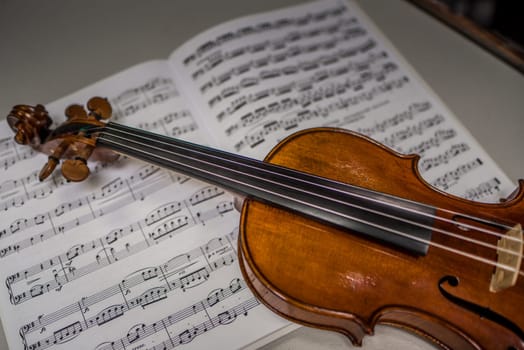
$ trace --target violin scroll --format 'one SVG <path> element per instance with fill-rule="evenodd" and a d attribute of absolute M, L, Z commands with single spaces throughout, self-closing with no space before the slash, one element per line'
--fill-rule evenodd
<path fill-rule="evenodd" d="M 87 102 L 87 112 L 82 105 L 75 104 L 66 108 L 65 113 L 67 120 L 54 129 L 50 128 L 52 120 L 44 106 L 40 105 L 33 106 L 23 105 L 16 105 L 7 117 L 8 124 L 16 134 L 14 138 L 17 143 L 28 145 L 39 151 L 48 154 L 48 160 L 40 172 L 38 177 L 41 181 L 48 177 L 58 165 L 61 159 L 65 157 L 61 169 L 63 176 L 70 181 L 83 181 L 90 173 L 86 162 L 95 152 L 97 160 L 111 161 L 119 157 L 115 153 L 96 150 L 96 139 L 90 131 L 94 128 L 103 128 L 106 124 L 101 120 L 110 119 L 113 110 L 106 98 L 94 97 Z"/>
<path fill-rule="evenodd" d="M 7 117 L 7 121 L 12 130 L 16 133 L 14 139 L 18 144 L 35 146 L 39 146 L 41 142 L 46 136 L 52 123 L 47 111 L 43 105 L 39 104 L 35 106 L 21 105 L 15 105 Z"/>

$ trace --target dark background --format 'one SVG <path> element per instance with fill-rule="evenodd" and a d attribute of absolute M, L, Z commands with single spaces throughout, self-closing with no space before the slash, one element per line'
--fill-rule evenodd
<path fill-rule="evenodd" d="M 524 46 L 524 2 L 520 0 L 438 0 L 446 5 L 453 12 L 471 19 L 480 26 L 505 39 L 513 42 L 522 47 Z"/>
<path fill-rule="evenodd" d="M 524 75 L 524 1 L 520 0 L 406 0 L 426 11 L 507 63 Z"/>

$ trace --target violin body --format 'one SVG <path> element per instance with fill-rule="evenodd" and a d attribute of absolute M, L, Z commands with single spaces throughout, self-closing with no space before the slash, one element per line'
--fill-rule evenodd
<path fill-rule="evenodd" d="M 376 324 L 392 325 L 408 330 L 428 339 L 444 349 L 524 349 L 524 277 L 519 276 L 514 286 L 496 292 L 490 291 L 490 280 L 495 268 L 438 246 L 430 246 L 426 256 L 418 256 L 347 231 L 253 199 L 246 199 L 242 211 L 239 239 L 239 261 L 246 280 L 258 298 L 268 307 L 279 315 L 298 323 L 343 333 L 356 345 L 360 345 L 365 335 L 371 335 Z M 524 192 L 522 179 L 518 191 L 509 199 L 497 204 L 477 203 L 446 194 L 433 188 L 422 179 L 417 169 L 418 156 L 403 156 L 369 139 L 350 132 L 334 129 L 311 129 L 291 136 L 280 143 L 267 157 L 266 161 L 332 179 L 434 206 L 440 215 L 450 220 L 435 223 L 437 229 L 496 245 L 498 238 L 468 229 L 460 224 L 473 220 L 467 216 L 499 218 L 519 224 L 524 217 Z M 492 260 L 497 260 L 497 251 L 435 232 L 432 242 Z M 491 224 L 472 222 L 491 230 Z"/>

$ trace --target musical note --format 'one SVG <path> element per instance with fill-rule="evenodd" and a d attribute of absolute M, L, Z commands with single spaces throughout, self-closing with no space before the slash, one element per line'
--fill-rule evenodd
<path fill-rule="evenodd" d="M 364 128 L 357 128 L 357 132 L 364 134 L 371 137 L 377 133 L 383 133 L 391 128 L 413 119 L 417 115 L 426 111 L 430 110 L 431 104 L 427 101 L 411 104 L 407 109 L 397 114 L 390 118 L 385 119 L 380 122 L 376 122 L 373 126 Z"/>
<path fill-rule="evenodd" d="M 12 138 L 5 138 L 0 140 L 0 166 L 2 166 L 4 170 L 6 170 L 18 163 L 24 160 L 30 159 L 39 154 L 32 149 L 27 147 L 23 148 L 19 145 L 16 144 Z"/>
<path fill-rule="evenodd" d="M 420 135 L 426 130 L 440 124 L 444 122 L 444 117 L 438 114 L 434 116 L 426 119 L 425 119 L 414 125 L 409 126 L 401 130 L 397 131 L 383 139 L 381 141 L 383 144 L 395 149 L 400 152 L 404 151 L 398 144 L 412 137 L 418 135 Z"/>
<path fill-rule="evenodd" d="M 226 201 L 218 203 L 213 209 L 202 211 L 196 211 L 195 216 L 201 224 L 205 225 L 208 220 L 214 219 L 219 215 L 221 216 L 233 210 L 234 210 L 234 203 L 231 201 Z"/>
<path fill-rule="evenodd" d="M 452 129 L 441 129 L 443 130 L 438 130 L 430 137 L 416 145 L 406 149 L 404 152 L 406 154 L 417 154 L 422 155 L 429 150 L 433 148 L 438 147 L 445 141 L 452 139 L 456 136 L 456 131 Z"/>
<path fill-rule="evenodd" d="M 206 267 L 204 267 L 196 271 L 181 277 L 180 280 L 182 284 L 182 290 L 185 291 L 190 288 L 191 288 L 195 287 L 205 282 L 209 277 L 209 272 Z"/>
<path fill-rule="evenodd" d="M 9 290 L 12 294 L 16 288 L 16 284 L 28 278 L 38 276 L 55 267 L 57 261 L 68 261 L 89 253 L 94 256 L 94 262 L 89 262 L 84 266 L 78 265 L 76 269 L 63 272 L 63 280 L 59 283 L 55 280 L 49 282 L 51 290 L 87 275 L 107 265 L 131 256 L 150 247 L 152 242 L 159 242 L 184 228 L 190 227 L 197 223 L 188 221 L 188 216 L 175 218 L 171 217 L 181 210 L 180 203 L 171 202 L 152 211 L 142 220 L 121 229 L 113 230 L 109 233 L 97 239 L 76 245 L 64 253 L 11 275 L 5 280 Z M 213 207 L 203 213 L 207 221 L 232 211 L 233 204 L 229 201 L 229 208 L 224 207 L 224 204 Z M 144 233 L 143 229 L 151 230 L 148 235 L 153 241 L 149 242 L 145 239 L 141 238 L 132 245 L 122 241 L 119 246 L 106 248 L 105 245 L 113 245 L 120 239 L 127 237 L 142 237 Z M 21 303 L 35 297 L 27 293 L 24 297 L 17 297 L 17 304 Z M 147 229 L 155 223 L 161 223 L 157 227 Z M 210 194 L 216 193 L 214 187 Z M 190 210 L 186 206 L 184 210 Z M 209 190 L 205 189 L 204 194 Z"/>
<path fill-rule="evenodd" d="M 426 158 L 419 162 L 419 168 L 422 174 L 423 173 L 431 169 L 439 166 L 443 164 L 448 164 L 451 159 L 471 149 L 468 144 L 462 143 L 453 145 L 442 153 L 434 157 L 430 158 Z"/>
<path fill-rule="evenodd" d="M 158 222 L 163 219 L 181 211 L 183 203 L 181 202 L 170 202 L 152 211 L 148 214 L 144 220 L 144 223 L 148 226 Z"/>
<path fill-rule="evenodd" d="M 128 89 L 118 95 L 119 96 L 109 99 L 113 107 L 113 113 L 112 120 L 118 120 L 137 113 L 152 105 L 164 102 L 175 97 L 180 96 L 171 78 L 159 77 L 155 77 L 140 86 Z"/>
<path fill-rule="evenodd" d="M 216 269 L 199 268 L 193 267 L 194 272 L 181 276 L 177 272 L 181 266 L 171 261 L 155 267 L 143 269 L 126 277 L 119 283 L 90 296 L 84 297 L 79 301 L 47 315 L 42 315 L 36 320 L 30 322 L 21 327 L 20 333 L 25 337 L 43 327 L 52 330 L 54 324 L 60 325 L 62 319 L 69 319 L 77 313 L 79 319 L 85 319 L 85 323 L 82 323 L 82 330 L 86 331 L 95 326 L 102 326 L 122 316 L 130 310 L 140 306 L 142 308 L 166 299 L 169 293 L 179 290 L 184 291 L 206 281 L 209 277 L 210 272 Z M 229 235 L 214 239 L 204 247 L 199 247 L 184 255 L 192 258 L 186 262 L 188 267 L 215 261 L 211 257 L 219 259 L 225 254 L 229 254 L 232 250 L 232 246 L 225 237 L 234 237 L 233 233 Z M 203 310 L 204 305 L 211 307 L 232 295 L 246 288 L 242 280 L 234 279 L 230 284 L 220 295 L 215 295 L 215 300 L 206 299 L 206 302 L 193 305 L 193 313 Z M 119 300 L 114 298 L 120 296 L 122 302 L 106 306 L 98 312 L 96 311 L 98 304 L 103 305 L 106 300 Z M 132 297 L 133 290 L 142 286 L 146 287 L 149 283 L 153 283 L 152 287 L 146 289 L 135 297 Z M 208 258 L 196 263 L 202 256 L 202 251 L 211 249 L 215 250 Z M 93 313 L 93 317 L 87 317 L 86 312 Z M 153 285 L 160 282 L 164 285 Z M 166 276 L 168 280 L 164 280 L 162 276 Z M 215 242 L 222 242 L 225 246 Z M 39 290 L 45 288 L 38 286 Z M 45 343 L 45 338 L 40 343 Z"/>
<path fill-rule="evenodd" d="M 198 129 L 198 125 L 194 122 L 184 125 L 176 126 L 172 128 L 169 134 L 171 136 L 176 137 L 180 137 L 180 136 L 194 131 Z"/>
<path fill-rule="evenodd" d="M 124 310 L 126 309 L 125 305 L 121 304 L 117 305 L 113 305 L 109 307 L 108 307 L 100 312 L 95 316 L 95 320 L 97 325 L 100 326 L 115 319 L 124 315 Z"/>
<path fill-rule="evenodd" d="M 214 48 L 224 44 L 231 40 L 232 38 L 239 39 L 247 35 L 257 34 L 274 29 L 278 29 L 282 30 L 288 27 L 304 27 L 315 22 L 320 23 L 331 20 L 335 20 L 339 17 L 346 13 L 347 9 L 343 6 L 342 6 L 325 11 L 325 15 L 312 17 L 308 16 L 302 16 L 277 20 L 274 22 L 268 22 L 252 26 L 243 27 L 230 34 L 227 41 L 222 40 L 225 36 L 221 35 L 214 40 L 210 40 L 200 46 L 192 53 L 188 55 L 183 59 L 183 63 L 187 66 L 195 63 L 197 59 L 203 56 Z M 310 30 L 308 34 L 304 34 L 310 38 L 316 35 L 318 31 Z M 297 40 L 295 33 L 289 36 L 288 40 L 293 41 Z M 257 52 L 261 49 L 256 47 L 251 48 L 251 51 Z M 228 55 L 236 57 L 240 54 L 238 53 Z M 274 41 L 280 41 L 283 39 L 277 39 Z M 351 23 L 356 20 L 351 19 Z M 241 52 L 247 49 L 242 49 Z"/>
<path fill-rule="evenodd" d="M 50 177 L 43 181 L 40 181 L 38 177 L 38 172 L 35 171 L 26 176 L 16 179 L 6 180 L 0 186 L 0 193 L 2 193 L 2 200 L 0 203 L 0 208 L 6 211 L 12 208 L 20 207 L 34 200 L 42 200 L 60 192 L 60 191 L 70 183 L 64 179 L 58 172 L 54 172 Z M 116 165 L 118 161 L 113 162 L 115 163 L 102 164 L 96 164 L 94 168 L 91 171 L 96 174 L 101 169 Z"/>
<path fill-rule="evenodd" d="M 180 288 L 184 290 L 203 283 L 209 278 L 211 272 L 231 264 L 236 258 L 232 244 L 226 237 L 236 238 L 235 233 L 212 240 L 207 244 L 156 267 L 141 270 L 124 278 L 121 283 L 99 293 L 90 297 L 86 297 L 81 301 L 82 305 L 92 307 L 96 304 L 90 300 L 100 301 L 100 296 L 108 297 L 119 294 L 120 290 L 130 290 L 134 287 L 162 276 L 169 279 L 165 287 L 155 286 L 157 288 L 174 290 Z M 86 275 L 95 270 L 92 265 L 81 268 L 81 273 L 74 273 L 64 270 L 62 276 L 55 275 L 53 280 L 32 287 L 28 293 L 24 292 L 14 296 L 14 303 L 18 304 L 41 295 L 62 286 Z M 56 320 L 53 314 L 39 320 L 38 326 L 50 325 L 46 320 Z M 21 280 L 20 275 L 14 275 L 9 278 L 11 292 L 15 283 Z M 72 313 L 80 311 L 77 306 L 74 304 L 67 309 Z M 143 300 L 142 296 L 128 301 L 127 305 Z M 56 313 L 62 317 L 71 314 L 64 310 L 60 310 Z M 26 327 L 25 334 L 35 330 L 31 327 Z M 193 269 L 190 273 L 187 269 L 180 270 L 182 266 Z M 186 275 L 177 273 L 180 271 L 187 271 Z M 208 252 L 206 257 L 202 256 L 204 251 Z M 89 266 L 91 271 L 87 270 Z"/>
<path fill-rule="evenodd" d="M 259 305 L 258 301 L 248 293 L 243 293 L 241 301 L 237 304 L 232 306 L 225 306 L 226 310 L 214 311 L 223 303 L 227 302 L 230 297 L 248 291 L 244 281 L 236 280 L 235 282 L 238 288 L 234 290 L 230 288 L 221 289 L 222 293 L 214 294 L 217 296 L 210 305 L 208 298 L 186 307 L 150 324 L 142 324 L 135 326 L 121 338 L 115 340 L 104 342 L 97 347 L 98 350 L 115 349 L 123 349 L 132 344 L 139 347 L 140 342 L 148 340 L 158 344 L 167 349 L 172 349 L 176 346 L 190 342 L 198 336 L 205 333 L 216 327 L 230 324 L 236 320 L 240 315 L 247 315 L 248 311 Z M 166 340 L 162 337 L 149 340 L 148 338 L 159 333 L 164 334 L 170 334 L 169 330 L 187 319 L 189 323 L 192 320 L 196 321 L 175 335 Z"/>
<path fill-rule="evenodd" d="M 460 165 L 456 168 L 446 173 L 438 178 L 432 182 L 432 185 L 443 190 L 447 189 L 460 179 L 463 176 L 469 172 L 477 168 L 484 163 L 478 158 Z"/>
<path fill-rule="evenodd" d="M 303 113 L 301 120 L 309 120 L 315 118 L 322 119 L 337 111 L 348 109 L 351 106 L 357 105 L 363 101 L 366 101 L 380 94 L 387 93 L 393 89 L 402 87 L 408 81 L 403 77 L 389 82 L 385 82 L 379 85 L 375 86 L 369 91 L 365 91 L 347 98 L 342 99 L 322 105 L 319 104 L 312 113 Z M 281 120 L 275 120 L 267 121 L 258 125 L 247 132 L 243 138 L 234 145 L 237 152 L 247 147 L 254 148 L 265 142 L 267 136 L 276 134 L 277 132 L 282 133 L 289 130 L 290 126 L 289 119 L 285 118 Z M 283 101 L 275 106 L 268 106 L 273 113 L 282 112 L 291 108 L 291 107 L 300 104 L 298 99 Z M 312 99 L 324 99 L 309 95 L 307 98 Z M 305 98 L 308 95 L 301 95 Z"/>
<path fill-rule="evenodd" d="M 473 188 L 470 188 L 465 191 L 464 198 L 477 201 L 482 199 L 483 197 L 495 194 L 501 190 L 500 186 L 501 182 L 498 178 L 494 177 L 487 181 L 481 183 Z"/>
<path fill-rule="evenodd" d="M 13 235 L 35 226 L 42 226 L 43 223 L 47 223 L 49 228 L 16 243 L 0 249 L 0 258 L 5 257 L 18 251 L 35 245 L 60 234 L 65 234 L 70 230 L 78 227 L 108 213 L 118 210 L 124 206 L 153 193 L 176 181 L 186 182 L 187 177 L 178 177 L 174 179 L 169 173 L 152 166 L 148 165 L 141 168 L 124 181 L 118 178 L 111 181 L 98 191 L 73 201 L 60 204 L 49 212 L 39 214 L 30 219 L 21 218 L 12 223 L 9 228 L 0 231 L 0 238 L 7 235 Z M 75 211 L 85 207 L 83 214 L 75 216 Z"/>
<path fill-rule="evenodd" d="M 189 225 L 189 216 L 178 216 L 169 221 L 162 224 L 156 227 L 153 231 L 148 234 L 152 239 L 156 241 L 166 236 L 172 237 L 172 234 L 188 225 Z"/>
<path fill-rule="evenodd" d="M 346 72 L 358 72 L 358 69 L 364 64 L 368 66 L 373 63 L 377 63 L 385 57 L 383 53 L 376 54 L 372 53 L 365 59 L 361 62 L 357 63 L 352 62 L 343 64 L 343 66 L 325 70 L 316 71 L 309 76 L 298 81 L 255 92 L 250 93 L 245 96 L 238 97 L 230 102 L 230 106 L 217 113 L 217 119 L 221 121 L 227 116 L 230 116 L 236 113 L 244 107 L 266 98 L 273 96 L 282 96 L 293 92 L 301 94 L 294 98 L 294 105 L 300 105 L 304 107 L 320 99 L 332 98 L 336 95 L 342 95 L 358 87 L 362 89 L 364 84 L 372 82 L 380 78 L 382 79 L 389 74 L 397 70 L 397 66 L 393 64 L 385 64 L 372 71 L 360 74 L 354 78 L 348 78 Z M 233 96 L 230 92 L 245 89 L 241 85 L 224 88 L 220 94 L 210 99 L 209 106 L 213 107 L 219 102 Z M 253 82 L 259 82 L 270 77 L 280 76 L 285 73 L 278 71 L 268 72 L 260 71 L 261 76 L 251 78 Z M 296 74 L 310 66 L 302 64 L 302 67 L 296 68 Z M 338 81 L 341 75 L 340 71 L 346 73 L 341 77 L 343 80 Z M 307 92 L 317 86 L 318 85 L 315 92 Z M 321 57 L 318 62 L 323 62 Z M 242 120 L 245 124 L 246 119 Z M 271 109 L 271 105 L 267 108 Z M 327 79 L 331 80 L 324 82 Z"/>
<path fill-rule="evenodd" d="M 224 192 L 223 190 L 215 186 L 206 186 L 206 187 L 196 192 L 191 196 L 188 199 L 189 203 L 194 206 L 196 205 L 212 199 L 225 193 Z"/>
<path fill-rule="evenodd" d="M 54 333 L 54 343 L 58 344 L 62 344 L 67 342 L 79 335 L 79 333 L 83 331 L 83 328 L 80 322 L 76 322 L 55 332 Z"/>
<path fill-rule="evenodd" d="M 177 136 L 186 133 L 192 132 L 198 129 L 198 126 L 195 122 L 192 116 L 190 111 L 186 110 L 179 110 L 181 111 L 173 112 L 169 113 L 151 122 L 141 122 L 137 124 L 138 128 L 166 135 Z M 173 134 L 176 127 L 171 128 L 171 132 L 168 131 L 170 124 L 178 125 L 182 119 L 188 119 L 185 126 L 181 127 L 181 130 L 178 135 Z"/>
<path fill-rule="evenodd" d="M 146 334 L 145 329 L 146 331 L 146 325 L 142 323 L 142 324 L 134 326 L 129 330 L 126 336 L 127 338 L 128 343 L 130 344 L 144 336 Z"/>

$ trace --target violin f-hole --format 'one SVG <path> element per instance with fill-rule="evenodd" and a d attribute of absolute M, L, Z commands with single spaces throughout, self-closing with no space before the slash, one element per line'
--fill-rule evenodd
<path fill-rule="evenodd" d="M 512 332 L 521 339 L 524 339 L 524 332 L 520 327 L 510 320 L 496 312 L 490 309 L 461 298 L 456 296 L 449 292 L 443 287 L 446 285 L 455 288 L 459 286 L 460 282 L 459 278 L 455 276 L 447 275 L 441 278 L 438 283 L 438 288 L 440 292 L 447 300 L 460 307 L 476 314 L 480 317 L 496 323 Z M 517 348 L 512 345 L 508 345 L 508 350 Z"/>

